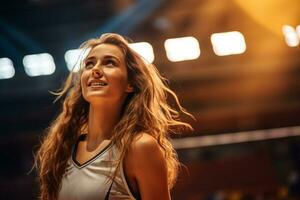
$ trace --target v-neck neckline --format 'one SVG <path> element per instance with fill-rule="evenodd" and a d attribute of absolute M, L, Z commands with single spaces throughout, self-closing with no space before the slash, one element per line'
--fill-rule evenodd
<path fill-rule="evenodd" d="M 78 162 L 76 158 L 76 155 L 79 142 L 85 140 L 85 139 L 87 135 L 88 134 L 81 134 L 76 142 L 72 152 L 72 154 L 71 158 L 74 164 L 77 168 L 82 168 L 86 166 L 92 162 L 106 151 L 112 146 L 112 142 L 110 142 L 99 152 L 88 160 L 83 163 Z"/>

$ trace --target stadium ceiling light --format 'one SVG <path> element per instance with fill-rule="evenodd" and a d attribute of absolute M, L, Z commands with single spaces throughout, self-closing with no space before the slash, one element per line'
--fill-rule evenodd
<path fill-rule="evenodd" d="M 245 52 L 246 50 L 246 45 L 245 40 L 243 34 L 237 31 L 233 31 L 231 32 L 215 33 L 210 36 L 212 37 L 210 37 L 214 53 L 219 56 L 224 56 L 237 54 L 241 54 Z"/>
<path fill-rule="evenodd" d="M 290 47 L 295 47 L 299 45 L 300 34 L 299 25 L 296 29 L 298 30 L 296 32 L 295 28 L 289 25 L 283 25 L 282 27 L 282 31 L 284 35 L 286 44 Z"/>
<path fill-rule="evenodd" d="M 13 77 L 15 73 L 15 68 L 14 70 L 13 62 L 8 58 L 0 58 L 0 79 L 9 79 Z"/>
<path fill-rule="evenodd" d="M 78 72 L 80 69 L 81 64 L 83 60 L 88 54 L 90 50 L 90 48 L 85 48 L 87 49 L 73 49 L 66 51 L 65 55 L 64 56 L 65 61 L 67 65 L 68 70 L 74 72 Z"/>
<path fill-rule="evenodd" d="M 27 75 L 32 77 L 34 76 L 49 75 L 54 73 L 55 69 L 55 64 L 53 58 L 50 54 L 46 53 L 42 53 L 40 54 L 36 54 L 28 55 L 24 56 L 23 61 L 24 68 Z"/>
<path fill-rule="evenodd" d="M 300 26 L 299 24 L 296 28 L 296 32 L 298 36 L 298 37 L 300 41 Z"/>
<path fill-rule="evenodd" d="M 201 52 L 199 43 L 197 39 L 193 37 L 180 37 L 182 38 L 177 38 L 167 39 L 164 43 L 164 45 L 167 57 L 170 61 L 174 62 L 197 59 L 200 55 Z"/>
<path fill-rule="evenodd" d="M 146 42 L 139 42 L 137 43 L 133 43 L 129 44 L 130 49 L 131 48 L 144 58 L 147 62 L 152 63 L 154 60 L 154 55 L 153 48 L 151 44 Z"/>

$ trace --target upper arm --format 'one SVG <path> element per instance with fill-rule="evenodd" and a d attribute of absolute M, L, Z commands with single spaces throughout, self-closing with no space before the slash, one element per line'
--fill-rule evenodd
<path fill-rule="evenodd" d="M 167 174 L 167 167 L 165 159 L 163 153 L 160 148 L 156 140 L 151 136 L 147 134 L 142 134 L 142 136 L 137 138 L 131 145 L 126 157 L 127 166 L 131 166 L 127 169 L 131 170 L 130 175 L 131 173 L 137 183 L 139 192 L 142 200 L 154 200 L 152 199 L 161 200 L 170 200 L 170 195 L 168 187 Z"/>

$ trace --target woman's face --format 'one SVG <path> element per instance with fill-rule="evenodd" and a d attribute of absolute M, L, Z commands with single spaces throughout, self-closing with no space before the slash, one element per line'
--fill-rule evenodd
<path fill-rule="evenodd" d="M 124 55 L 120 48 L 114 45 L 110 44 L 100 44 L 91 49 L 89 54 L 86 58 L 83 63 L 83 71 L 81 77 L 81 81 L 82 93 L 85 100 L 92 104 L 99 104 L 107 102 L 114 103 L 122 103 L 125 99 L 128 93 L 132 92 L 133 89 L 128 82 L 127 71 Z"/>

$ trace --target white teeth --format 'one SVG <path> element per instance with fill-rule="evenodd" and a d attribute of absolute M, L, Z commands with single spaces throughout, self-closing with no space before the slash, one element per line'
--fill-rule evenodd
<path fill-rule="evenodd" d="M 90 86 L 105 86 L 106 84 L 107 83 L 99 82 L 94 82 L 90 84 L 92 85 Z"/>

